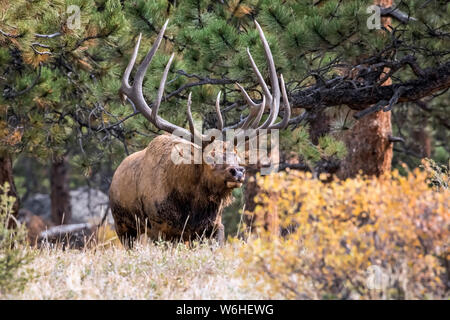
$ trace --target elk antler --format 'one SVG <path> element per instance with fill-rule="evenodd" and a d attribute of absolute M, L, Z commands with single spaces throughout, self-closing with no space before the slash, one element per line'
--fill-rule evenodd
<path fill-rule="evenodd" d="M 281 95 L 280 92 L 280 87 L 272 54 L 269 45 L 259 24 L 255 21 L 264 49 L 265 55 L 269 65 L 269 72 L 272 94 L 269 90 L 268 87 L 261 74 L 248 48 L 247 49 L 247 53 L 251 63 L 252 68 L 256 75 L 263 92 L 262 102 L 258 104 L 254 102 L 244 88 L 240 84 L 236 83 L 240 90 L 244 98 L 250 106 L 250 114 L 239 124 L 237 128 L 245 130 L 246 129 L 285 129 L 288 125 L 291 114 L 291 110 L 286 91 L 284 80 L 282 75 L 280 75 L 281 89 Z M 279 113 L 280 107 L 280 99 L 282 94 L 283 100 L 283 108 L 284 110 L 283 119 L 277 123 L 275 123 Z M 268 117 L 260 126 L 259 124 L 265 109 L 266 103 L 269 104 L 270 112 Z"/>
<path fill-rule="evenodd" d="M 164 70 L 160 83 L 156 100 L 151 109 L 144 99 L 142 88 L 144 76 L 162 40 L 165 31 L 168 24 L 168 19 L 159 33 L 155 42 L 138 68 L 132 85 L 129 84 L 129 78 L 137 57 L 142 34 L 140 34 L 129 63 L 123 75 L 122 82 L 119 93 L 123 101 L 129 100 L 142 115 L 159 129 L 171 133 L 176 131 L 182 135 L 195 143 L 202 143 L 209 139 L 209 137 L 200 133 L 195 130 L 194 124 L 191 112 L 191 92 L 188 97 L 187 108 L 187 116 L 190 130 L 177 126 L 165 120 L 158 116 L 158 111 L 161 103 L 168 74 L 175 54 L 172 54 Z M 243 96 L 250 106 L 250 110 L 249 115 L 236 127 L 243 131 L 249 129 L 272 129 L 282 129 L 287 127 L 290 118 L 291 112 L 283 76 L 280 74 L 281 89 L 281 93 L 275 66 L 269 45 L 259 24 L 255 21 L 264 49 L 265 55 L 269 65 L 269 71 L 271 87 L 273 92 L 270 92 L 248 48 L 247 53 L 254 71 L 257 77 L 263 92 L 262 102 L 258 104 L 254 102 L 243 87 L 237 83 L 241 91 Z M 229 128 L 225 128 L 220 110 L 220 98 L 221 92 L 219 92 L 216 101 L 216 110 L 218 121 L 218 130 L 223 133 Z M 281 94 L 283 98 L 283 105 L 284 113 L 283 118 L 280 122 L 275 123 L 279 113 Z M 268 118 L 259 126 L 267 103 L 271 109 Z"/>
<path fill-rule="evenodd" d="M 149 65 L 161 42 L 169 20 L 167 20 L 159 33 L 155 42 L 150 50 L 147 54 L 142 62 L 138 67 L 132 85 L 129 84 L 129 77 L 136 60 L 140 44 L 142 34 L 140 34 L 129 63 L 123 75 L 122 82 L 119 93 L 123 102 L 125 102 L 127 98 L 142 115 L 159 129 L 171 133 L 176 131 L 184 137 L 189 137 L 189 141 L 200 142 L 204 140 L 204 136 L 198 133 L 194 127 L 190 108 L 191 102 L 191 94 L 189 94 L 187 106 L 187 115 L 190 126 L 190 131 L 169 122 L 158 116 L 158 111 L 161 103 L 168 74 L 175 54 L 172 54 L 164 70 L 160 83 L 156 100 L 150 109 L 143 95 L 142 87 L 144 77 Z"/>

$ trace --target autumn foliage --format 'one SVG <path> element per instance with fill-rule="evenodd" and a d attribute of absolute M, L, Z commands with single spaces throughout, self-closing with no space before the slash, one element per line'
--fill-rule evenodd
<path fill-rule="evenodd" d="M 260 204 L 255 209 L 256 233 L 240 251 L 245 265 L 239 272 L 254 275 L 260 280 L 259 289 L 275 296 L 280 294 L 286 298 L 303 298 L 410 299 L 449 298 L 450 238 L 450 190 L 430 187 L 427 172 L 417 169 L 402 177 L 395 171 L 376 178 L 358 177 L 341 181 L 324 182 L 324 177 L 313 179 L 310 173 L 297 172 L 281 173 L 259 178 L 258 182 L 263 191 L 254 199 Z M 281 236 L 274 236 L 263 225 L 264 215 L 274 211 L 279 218 Z"/>

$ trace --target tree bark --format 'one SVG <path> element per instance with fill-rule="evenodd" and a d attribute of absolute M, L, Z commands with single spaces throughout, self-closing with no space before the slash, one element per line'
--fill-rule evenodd
<path fill-rule="evenodd" d="M 8 153 L 4 152 L 0 152 L 0 184 L 2 185 L 8 182 L 10 187 L 9 195 L 15 197 L 16 201 L 13 207 L 13 216 L 17 216 L 19 210 L 20 202 L 14 182 L 13 175 L 12 161 L 11 157 Z"/>
<path fill-rule="evenodd" d="M 342 179 L 353 177 L 360 172 L 367 175 L 373 175 L 378 176 L 386 172 L 391 170 L 391 164 L 393 153 L 393 146 L 389 139 L 392 132 L 391 123 L 391 112 L 381 112 L 367 116 L 357 121 L 355 125 L 343 135 L 343 141 L 345 142 L 348 154 L 341 163 L 336 176 Z"/>
<path fill-rule="evenodd" d="M 62 224 L 66 224 L 70 223 L 71 217 L 71 210 L 69 186 L 69 169 L 68 158 L 69 157 L 65 156 L 60 159 L 53 161 L 51 165 L 50 172 L 51 196 L 51 214 L 52 220 L 56 225 Z"/>
<path fill-rule="evenodd" d="M 367 175 L 373 175 L 378 176 L 386 172 L 391 170 L 391 165 L 393 154 L 393 145 L 388 138 L 392 135 L 391 116 L 391 112 L 378 111 L 378 112 L 364 117 L 356 122 L 354 126 L 343 135 L 343 141 L 345 142 L 348 152 L 345 158 L 341 163 L 337 176 L 342 179 L 353 177 L 360 172 Z M 393 6 L 392 0 L 375 0 L 375 4 L 385 7 Z M 390 18 L 382 18 L 382 22 L 386 27 L 390 22 Z M 388 79 L 384 85 L 391 85 L 391 79 Z"/>

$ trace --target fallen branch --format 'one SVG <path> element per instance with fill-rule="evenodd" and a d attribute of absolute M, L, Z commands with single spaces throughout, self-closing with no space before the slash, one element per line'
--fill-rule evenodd
<path fill-rule="evenodd" d="M 91 230 L 93 226 L 89 223 L 82 223 L 78 224 L 72 224 L 55 226 L 48 229 L 40 233 L 40 239 L 45 240 L 65 237 L 77 232 L 81 232 L 87 230 Z"/>

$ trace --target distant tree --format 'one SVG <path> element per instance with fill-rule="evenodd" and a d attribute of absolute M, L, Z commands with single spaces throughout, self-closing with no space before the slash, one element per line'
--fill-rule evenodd
<path fill-rule="evenodd" d="M 50 176 L 51 192 L 50 196 L 51 202 L 51 213 L 52 221 L 56 224 L 66 224 L 70 221 L 72 213 L 71 208 L 70 198 L 69 181 L 69 174 L 68 156 L 64 156 L 59 159 L 53 160 L 50 167 Z"/>

